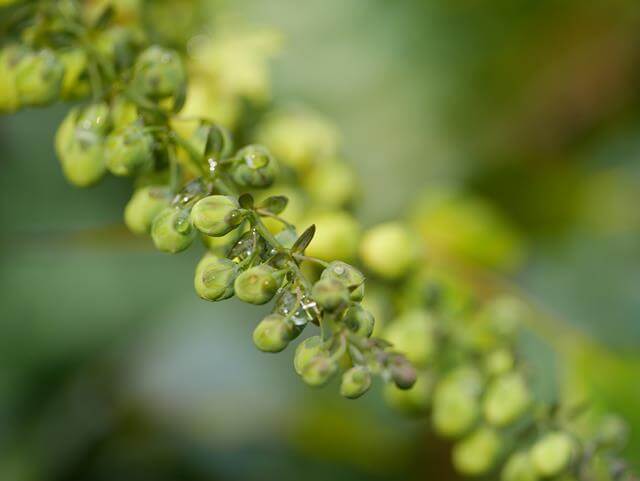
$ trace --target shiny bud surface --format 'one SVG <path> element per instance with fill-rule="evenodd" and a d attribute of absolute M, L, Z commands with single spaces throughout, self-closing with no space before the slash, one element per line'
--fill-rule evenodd
<path fill-rule="evenodd" d="M 351 399 L 355 399 L 361 396 L 367 392 L 371 385 L 371 374 L 367 368 L 363 366 L 355 366 L 348 370 L 343 374 L 340 389 L 341 396 Z"/>
<path fill-rule="evenodd" d="M 313 297 L 321 308 L 327 311 L 333 311 L 347 304 L 350 298 L 348 290 L 343 283 L 333 278 L 324 278 L 315 283 L 312 289 L 312 295 Z"/>
<path fill-rule="evenodd" d="M 237 227 L 242 220 L 239 216 L 233 215 L 239 207 L 237 200 L 233 197 L 221 195 L 211 195 L 197 201 L 192 210 L 191 217 L 195 227 L 200 231 L 209 236 L 219 237 L 227 234 Z"/>
<path fill-rule="evenodd" d="M 127 227 L 134 233 L 140 235 L 148 234 L 155 218 L 163 209 L 169 205 L 171 198 L 169 189 L 163 186 L 147 186 L 136 190 L 125 207 L 124 214 L 124 220 Z"/>
<path fill-rule="evenodd" d="M 171 253 L 178 253 L 188 248 L 195 237 L 196 231 L 193 227 L 189 219 L 189 211 L 175 207 L 169 206 L 162 210 L 154 219 L 151 230 L 151 236 L 156 247 L 161 251 Z"/>
<path fill-rule="evenodd" d="M 197 293 L 202 299 L 213 301 L 218 301 L 226 299 L 234 295 L 234 281 L 237 275 L 238 267 L 234 262 L 227 259 L 218 257 L 212 254 L 207 254 L 201 259 L 196 268 L 194 280 L 194 286 Z"/>
<path fill-rule="evenodd" d="M 155 99 L 160 99 L 176 95 L 184 87 L 186 80 L 185 70 L 180 57 L 177 52 L 157 46 L 151 46 L 141 53 L 137 59 L 134 66 L 134 82 L 143 95 Z"/>
<path fill-rule="evenodd" d="M 264 304 L 270 301 L 275 294 L 279 286 L 279 283 L 275 275 L 275 268 L 264 264 L 247 269 L 237 277 L 235 281 L 235 291 L 238 298 L 245 302 L 258 305 Z"/>
<path fill-rule="evenodd" d="M 363 308 L 358 304 L 353 304 L 347 311 L 343 320 L 346 326 L 352 331 L 358 335 L 364 337 L 369 337 L 372 335 L 375 325 L 375 321 L 373 315 L 367 310 Z"/>
<path fill-rule="evenodd" d="M 105 149 L 105 155 L 107 168 L 115 175 L 122 176 L 128 176 L 132 174 L 149 170 L 153 167 L 154 160 L 153 155 L 153 138 L 150 134 L 146 133 L 138 126 L 133 125 L 112 133 L 107 138 Z"/>
<path fill-rule="evenodd" d="M 342 282 L 349 289 L 351 300 L 358 302 L 362 300 L 364 296 L 364 285 L 365 277 L 361 272 L 351 265 L 341 261 L 333 261 L 326 267 L 322 273 L 321 278 L 334 278 Z"/>
<path fill-rule="evenodd" d="M 231 174 L 234 181 L 241 186 L 245 187 L 264 188 L 269 187 L 275 179 L 278 173 L 278 166 L 276 161 L 265 147 L 258 145 L 250 145 L 238 151 L 231 169 Z"/>
<path fill-rule="evenodd" d="M 253 332 L 253 342 L 260 351 L 276 353 L 284 350 L 292 339 L 294 339 L 297 333 L 295 327 L 284 316 L 275 313 L 269 315 L 262 319 Z"/>

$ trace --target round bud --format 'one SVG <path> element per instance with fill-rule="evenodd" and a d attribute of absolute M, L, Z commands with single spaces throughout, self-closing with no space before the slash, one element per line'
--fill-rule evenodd
<path fill-rule="evenodd" d="M 598 427 L 598 439 L 601 445 L 614 449 L 619 449 L 625 446 L 628 440 L 629 434 L 629 427 L 625 420 L 614 414 L 607 414 Z"/>
<path fill-rule="evenodd" d="M 461 367 L 453 371 L 438 382 L 434 391 L 432 420 L 435 430 L 440 434 L 446 437 L 457 437 L 468 431 L 473 425 L 477 419 L 480 411 L 479 401 L 482 385 L 482 379 L 480 374 L 476 369 L 469 367 Z"/>
<path fill-rule="evenodd" d="M 326 355 L 320 354 L 312 358 L 305 366 L 302 372 L 302 378 L 305 383 L 313 387 L 318 387 L 327 383 L 333 376 L 336 372 L 338 368 L 337 362 Z"/>
<path fill-rule="evenodd" d="M 60 53 L 59 58 L 64 67 L 64 74 L 61 87 L 61 96 L 65 99 L 75 99 L 83 97 L 90 93 L 90 84 L 86 76 L 87 71 L 88 59 L 86 52 L 81 48 L 71 48 Z"/>
<path fill-rule="evenodd" d="M 507 349 L 496 349 L 488 354 L 485 360 L 485 368 L 490 375 L 497 376 L 508 373 L 513 368 L 515 361 L 513 354 Z"/>
<path fill-rule="evenodd" d="M 417 242 L 412 234 L 403 224 L 396 222 L 389 222 L 372 228 L 364 234 L 360 247 L 360 255 L 366 267 L 376 274 L 387 279 L 395 280 L 407 274 L 416 264 L 419 254 Z"/>
<path fill-rule="evenodd" d="M 361 337 L 370 337 L 374 331 L 375 321 L 373 315 L 367 310 L 362 307 L 358 304 L 353 304 L 347 311 L 343 320 L 343 321 L 347 327 Z"/>
<path fill-rule="evenodd" d="M 275 269 L 267 264 L 262 264 L 248 269 L 237 277 L 234 284 L 237 297 L 243 301 L 248 303 L 260 305 L 269 302 L 273 297 L 278 289 L 279 283 L 275 275 Z"/>
<path fill-rule="evenodd" d="M 501 446 L 501 441 L 499 435 L 492 429 L 485 427 L 481 427 L 455 445 L 452 454 L 454 467 L 461 473 L 468 476 L 478 476 L 487 473 L 493 466 L 499 454 Z"/>
<path fill-rule="evenodd" d="M 406 390 L 413 387 L 417 379 L 417 374 L 415 368 L 402 356 L 398 356 L 390 363 L 389 370 L 392 379 L 396 386 L 397 387 L 402 390 Z"/>
<path fill-rule="evenodd" d="M 262 351 L 275 353 L 284 350 L 292 339 L 296 336 L 295 328 L 283 315 L 273 313 L 267 316 L 258 324 L 253 333 L 253 340 L 256 347 Z"/>
<path fill-rule="evenodd" d="M 27 56 L 20 61 L 16 68 L 15 76 L 18 96 L 22 104 L 32 106 L 41 106 L 46 105 L 54 101 L 60 93 L 64 71 L 64 67 L 53 51 L 45 49 Z"/>
<path fill-rule="evenodd" d="M 225 235 L 237 227 L 242 221 L 241 216 L 237 215 L 239 206 L 237 200 L 233 197 L 221 195 L 211 195 L 199 200 L 192 209 L 191 218 L 196 228 L 200 231 L 208 235 L 218 237 Z"/>
<path fill-rule="evenodd" d="M 502 470 L 500 480 L 503 481 L 537 481 L 539 478 L 537 473 L 532 464 L 529 453 L 525 451 L 519 451 L 510 456 Z"/>
<path fill-rule="evenodd" d="M 348 213 L 341 211 L 330 211 L 315 215 L 309 217 L 304 224 L 309 225 L 316 224 L 316 232 L 312 241 L 306 250 L 306 255 L 317 257 L 329 261 L 336 259 L 347 261 L 354 259 L 357 249 L 360 232 L 359 226 L 355 219 Z"/>
<path fill-rule="evenodd" d="M 147 186 L 136 190 L 127 204 L 124 211 L 124 220 L 127 227 L 135 234 L 141 235 L 149 233 L 154 219 L 163 209 L 169 205 L 171 199 L 169 190 L 165 187 L 161 186 Z"/>
<path fill-rule="evenodd" d="M 114 132 L 108 136 L 105 147 L 105 156 L 107 168 L 115 175 L 122 176 L 129 176 L 135 173 L 152 169 L 154 160 L 152 148 L 153 144 L 153 137 L 149 134 L 145 133 L 139 126 L 128 126 L 130 127 Z"/>
<path fill-rule="evenodd" d="M 349 290 L 351 300 L 358 302 L 362 300 L 364 296 L 364 282 L 365 278 L 363 274 L 353 266 L 341 261 L 333 261 L 326 267 L 322 273 L 321 278 L 334 278 L 342 282 Z"/>
<path fill-rule="evenodd" d="M 372 381 L 370 372 L 365 366 L 354 366 L 343 374 L 341 383 L 340 392 L 342 396 L 351 399 L 355 399 L 361 396 L 369 390 Z"/>
<path fill-rule="evenodd" d="M 155 245 L 160 251 L 171 253 L 178 253 L 188 248 L 192 243 L 196 233 L 189 219 L 189 211 L 181 208 L 170 206 L 163 209 L 155 218 L 152 224 L 151 233 L 152 238 Z"/>
<path fill-rule="evenodd" d="M 134 66 L 134 83 L 143 95 L 155 99 L 161 99 L 174 96 L 182 90 L 186 82 L 186 76 L 183 64 L 178 53 L 158 46 L 151 46 L 141 53 L 137 59 Z"/>
<path fill-rule="evenodd" d="M 312 170 L 304 179 L 306 188 L 310 195 L 318 204 L 332 208 L 341 208 L 347 205 L 354 199 L 356 191 L 357 185 L 356 175 L 351 166 L 341 161 L 333 160 L 319 163 Z"/>
<path fill-rule="evenodd" d="M 316 282 L 312 289 L 312 296 L 321 308 L 327 311 L 333 311 L 347 304 L 350 298 L 348 290 L 343 283 L 333 278 L 324 278 Z"/>
<path fill-rule="evenodd" d="M 435 353 L 437 345 L 435 331 L 435 324 L 432 318 L 426 312 L 419 310 L 413 310 L 402 315 L 390 324 L 385 330 L 384 338 L 393 344 L 394 350 L 402 353 L 415 365 L 419 367 L 426 366 L 432 359 Z"/>
<path fill-rule="evenodd" d="M 492 381 L 488 388 L 484 398 L 483 409 L 484 415 L 487 421 L 492 424 L 499 427 L 503 427 L 517 420 L 528 408 L 531 400 L 529 390 L 524 379 L 520 373 L 512 372 L 501 376 Z"/>
<path fill-rule="evenodd" d="M 278 166 L 276 161 L 265 147 L 258 145 L 249 145 L 240 150 L 237 154 L 231 169 L 231 174 L 234 181 L 239 185 L 244 187 L 265 188 L 270 186 L 275 179 L 278 173 Z"/>
<path fill-rule="evenodd" d="M 393 383 L 387 383 L 384 392 L 385 399 L 389 405 L 401 411 L 411 414 L 423 414 L 427 412 L 430 405 L 433 388 L 433 376 L 426 372 L 420 372 L 417 376 L 415 384 L 409 389 L 400 389 Z"/>
<path fill-rule="evenodd" d="M 570 435 L 556 430 L 545 435 L 534 444 L 531 450 L 531 461 L 538 474 L 543 477 L 550 477 L 558 475 L 569 466 L 573 454 L 574 446 L 574 442 Z"/>
<path fill-rule="evenodd" d="M 194 286 L 197 293 L 201 298 L 212 301 L 218 301 L 226 299 L 230 297 L 234 294 L 234 281 L 237 275 L 238 269 L 237 265 L 233 261 L 210 254 L 207 254 L 201 259 L 196 268 L 194 280 Z"/>
<path fill-rule="evenodd" d="M 300 343 L 296 349 L 294 357 L 294 368 L 297 374 L 301 375 L 307 365 L 311 360 L 322 352 L 322 341 L 320 336 L 311 336 Z"/>
<path fill-rule="evenodd" d="M 12 45 L 4 47 L 0 53 L 0 112 L 9 113 L 15 112 L 20 106 L 20 100 L 18 96 L 16 73 L 16 67 L 25 56 L 29 55 L 29 51 L 22 45 Z"/>

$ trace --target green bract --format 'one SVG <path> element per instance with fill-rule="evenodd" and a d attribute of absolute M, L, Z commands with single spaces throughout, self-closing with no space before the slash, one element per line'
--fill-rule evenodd
<path fill-rule="evenodd" d="M 466 475 L 476 476 L 484 474 L 492 468 L 499 454 L 501 446 L 501 441 L 497 433 L 492 429 L 486 427 L 482 427 L 477 430 L 456 444 L 453 449 L 453 464 L 460 472 Z"/>
<path fill-rule="evenodd" d="M 530 395 L 525 381 L 521 374 L 514 372 L 499 377 L 491 382 L 487 390 L 484 400 L 483 409 L 485 418 L 489 423 L 499 427 L 505 426 L 517 420 L 526 410 L 529 406 L 530 402 Z"/>
<path fill-rule="evenodd" d="M 149 170 L 153 167 L 154 162 L 153 153 L 153 137 L 147 133 L 138 125 L 131 125 L 122 129 L 113 132 L 108 136 L 105 147 L 105 155 L 107 168 L 115 175 L 124 176 L 128 176 L 132 174 Z"/>
<path fill-rule="evenodd" d="M 46 105 L 54 101 L 60 94 L 64 72 L 64 66 L 51 50 L 44 49 L 38 52 L 27 55 L 17 64 L 15 75 L 18 97 L 21 104 L 29 106 L 41 106 Z"/>
<path fill-rule="evenodd" d="M 234 295 L 234 288 L 233 286 L 238 270 L 237 264 L 227 259 L 218 257 L 212 254 L 207 254 L 201 259 L 196 268 L 194 280 L 194 286 L 197 293 L 201 298 L 212 301 L 217 301 L 229 298 Z"/>
<path fill-rule="evenodd" d="M 294 368 L 297 374 L 302 375 L 305 367 L 312 359 L 322 351 L 322 341 L 320 336 L 311 336 L 300 343 L 296 349 L 294 357 Z"/>
<path fill-rule="evenodd" d="M 195 227 L 200 231 L 207 235 L 219 237 L 228 233 L 237 227 L 242 222 L 242 218 L 239 214 L 238 209 L 239 208 L 238 201 L 233 197 L 221 195 L 212 195 L 199 200 L 194 206 L 192 210 L 191 217 Z"/>
<path fill-rule="evenodd" d="M 260 305 L 269 302 L 275 294 L 279 286 L 278 280 L 276 276 L 276 271 L 273 267 L 263 264 L 248 269 L 237 277 L 235 281 L 235 291 L 238 298 L 245 302 Z"/>
<path fill-rule="evenodd" d="M 543 477 L 549 477 L 558 475 L 566 469 L 570 464 L 574 448 L 574 442 L 570 435 L 564 432 L 556 431 L 545 435 L 535 443 L 531 449 L 531 461 L 538 474 Z"/>
<path fill-rule="evenodd" d="M 125 223 L 130 230 L 136 234 L 142 235 L 149 233 L 154 219 L 163 209 L 169 205 L 171 197 L 168 188 L 161 186 L 148 186 L 136 190 L 127 204 L 124 211 L 124 219 Z"/>
<path fill-rule="evenodd" d="M 185 88 L 186 76 L 183 64 L 181 59 L 177 52 L 157 46 L 151 46 L 141 53 L 137 59 L 134 66 L 134 83 L 139 90 L 144 96 L 155 99 L 161 99 L 178 95 Z"/>
<path fill-rule="evenodd" d="M 347 311 L 343 319 L 343 321 L 348 328 L 359 336 L 364 337 L 370 337 L 374 331 L 375 321 L 373 315 L 367 310 L 363 308 L 358 304 L 353 304 Z"/>
<path fill-rule="evenodd" d="M 278 172 L 278 166 L 276 161 L 265 147 L 258 145 L 250 145 L 238 151 L 231 167 L 231 174 L 235 182 L 239 185 L 244 187 L 265 188 L 270 186 L 273 182 Z"/>
<path fill-rule="evenodd" d="M 334 278 L 340 281 L 349 289 L 351 300 L 358 302 L 362 300 L 364 296 L 364 283 L 365 277 L 361 272 L 352 266 L 342 261 L 333 261 L 326 267 L 322 273 L 321 278 Z"/>
<path fill-rule="evenodd" d="M 371 373 L 365 366 L 354 366 L 343 374 L 340 389 L 341 395 L 350 399 L 355 399 L 361 396 L 368 391 L 371 385 Z"/>
<path fill-rule="evenodd" d="M 196 232 L 191 223 L 189 217 L 189 210 L 177 207 L 169 206 L 162 210 L 154 219 L 151 230 L 151 235 L 156 248 L 164 252 L 175 253 L 182 251 L 189 247 L 195 237 Z"/>
<path fill-rule="evenodd" d="M 257 348 L 265 352 L 279 352 L 285 349 L 289 343 L 300 332 L 283 315 L 273 313 L 267 316 L 258 324 L 253 333 L 253 341 Z"/>
<path fill-rule="evenodd" d="M 324 278 L 315 283 L 312 290 L 312 295 L 313 297 L 321 308 L 327 311 L 333 311 L 347 304 L 350 298 L 348 290 L 343 283 L 334 278 Z"/>

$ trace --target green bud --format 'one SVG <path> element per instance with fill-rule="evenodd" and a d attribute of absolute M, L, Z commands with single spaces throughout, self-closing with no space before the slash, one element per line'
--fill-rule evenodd
<path fill-rule="evenodd" d="M 2 49 L 0 53 L 0 112 L 7 113 L 15 112 L 20 106 L 20 100 L 18 94 L 16 74 L 16 66 L 30 53 L 23 45 L 12 45 Z"/>
<path fill-rule="evenodd" d="M 361 337 L 370 337 L 374 331 L 375 321 L 373 315 L 359 304 L 353 304 L 347 311 L 343 320 L 343 321 L 347 327 Z"/>
<path fill-rule="evenodd" d="M 407 274 L 416 265 L 419 254 L 418 245 L 414 236 L 403 224 L 396 222 L 389 222 L 375 227 L 366 232 L 363 237 L 360 248 L 360 255 L 365 266 L 376 274 L 384 278 L 395 280 Z"/>
<path fill-rule="evenodd" d="M 121 130 L 113 132 L 108 136 L 105 147 L 105 155 L 107 168 L 115 175 L 122 176 L 128 176 L 138 172 L 149 170 L 153 167 L 154 160 L 152 148 L 153 148 L 153 138 L 150 134 L 146 133 L 137 125 L 132 125 Z"/>
<path fill-rule="evenodd" d="M 170 202 L 170 192 L 166 187 L 160 186 L 148 186 L 136 190 L 127 204 L 124 211 L 124 221 L 128 228 L 135 234 L 142 235 L 149 233 L 154 219 Z"/>
<path fill-rule="evenodd" d="M 343 374 L 341 383 L 340 392 L 342 396 L 351 399 L 355 399 L 361 396 L 369 390 L 372 381 L 370 372 L 365 366 L 354 366 Z"/>
<path fill-rule="evenodd" d="M 607 414 L 598 427 L 598 440 L 601 445 L 614 449 L 620 449 L 627 443 L 629 435 L 629 426 L 624 420 L 617 415 L 613 414 Z"/>
<path fill-rule="evenodd" d="M 141 53 L 137 59 L 134 66 L 134 82 L 143 95 L 155 99 L 161 99 L 175 96 L 183 89 L 186 82 L 186 76 L 183 64 L 178 53 L 158 46 L 151 46 Z"/>
<path fill-rule="evenodd" d="M 478 476 L 486 473 L 493 467 L 501 449 L 501 441 L 499 435 L 492 429 L 486 427 L 482 427 L 477 430 L 456 444 L 453 448 L 452 454 L 454 467 L 462 474 L 470 476 Z"/>
<path fill-rule="evenodd" d="M 61 96 L 65 99 L 76 99 L 88 95 L 90 91 L 90 83 L 86 77 L 87 73 L 88 58 L 86 52 L 80 48 L 73 48 L 60 53 L 59 58 L 64 67 L 64 74 L 61 87 Z"/>
<path fill-rule="evenodd" d="M 363 274 L 353 266 L 341 261 L 332 261 L 325 269 L 322 273 L 321 278 L 334 278 L 342 282 L 349 289 L 351 300 L 359 302 L 364 298 L 364 282 L 365 278 Z"/>
<path fill-rule="evenodd" d="M 333 278 L 324 278 L 316 282 L 312 289 L 312 296 L 321 308 L 327 311 L 333 311 L 347 304 L 350 298 L 348 290 L 343 283 Z"/>
<path fill-rule="evenodd" d="M 415 365 L 419 367 L 425 366 L 431 362 L 437 347 L 435 325 L 434 321 L 426 312 L 419 310 L 414 310 L 406 313 L 391 323 L 385 330 L 384 338 L 393 344 L 395 350 L 402 353 Z"/>
<path fill-rule="evenodd" d="M 389 370 L 392 379 L 396 386 L 397 387 L 402 390 L 406 390 L 413 387 L 417 379 L 417 374 L 414 367 L 402 356 L 398 356 L 390 363 Z"/>
<path fill-rule="evenodd" d="M 196 228 L 200 231 L 208 235 L 218 237 L 223 236 L 239 226 L 243 219 L 239 214 L 239 206 L 237 200 L 233 197 L 221 195 L 211 195 L 199 200 L 193 207 L 191 215 L 192 220 Z"/>
<path fill-rule="evenodd" d="M 284 350 L 292 339 L 293 340 L 300 331 L 295 328 L 292 323 L 288 322 L 286 318 L 279 314 L 274 313 L 267 316 L 258 324 L 253 333 L 253 340 L 256 347 L 262 351 L 275 353 Z"/>
<path fill-rule="evenodd" d="M 354 199 L 357 188 L 357 181 L 355 173 L 351 166 L 344 162 L 335 160 L 331 160 L 322 162 L 315 166 L 308 175 L 304 178 L 306 189 L 314 200 L 321 205 L 336 208 L 340 208 L 346 206 Z"/>
<path fill-rule="evenodd" d="M 231 169 L 231 174 L 234 181 L 239 185 L 244 187 L 265 188 L 270 186 L 275 179 L 278 173 L 278 166 L 276 161 L 265 147 L 258 145 L 250 145 L 238 151 Z"/>
<path fill-rule="evenodd" d="M 524 451 L 519 451 L 510 456 L 502 470 L 500 480 L 503 481 L 537 481 L 539 478 L 537 473 L 531 461 L 529 452 Z"/>
<path fill-rule="evenodd" d="M 46 105 L 54 101 L 60 93 L 64 71 L 64 67 L 53 51 L 45 49 L 27 56 L 20 61 L 16 68 L 16 83 L 19 100 L 22 104 L 32 106 L 41 106 Z"/>
<path fill-rule="evenodd" d="M 416 381 L 410 389 L 400 389 L 393 383 L 387 383 L 384 392 L 385 399 L 389 405 L 401 411 L 411 414 L 423 414 L 427 412 L 430 405 L 433 389 L 433 376 L 426 372 L 420 372 L 417 376 Z"/>
<path fill-rule="evenodd" d="M 568 467 L 572 459 L 574 448 L 574 442 L 570 435 L 556 430 L 545 435 L 534 444 L 531 450 L 531 461 L 538 474 L 543 477 L 550 477 L 558 475 Z"/>
<path fill-rule="evenodd" d="M 305 368 L 310 361 L 322 352 L 322 339 L 318 336 L 311 336 L 300 343 L 296 349 L 294 357 L 294 369 L 298 375 L 302 375 Z"/>
<path fill-rule="evenodd" d="M 155 218 L 152 224 L 151 233 L 152 238 L 155 245 L 160 251 L 171 253 L 178 253 L 188 248 L 192 243 L 196 233 L 189 219 L 189 211 L 176 207 L 170 206 L 163 209 Z"/>
<path fill-rule="evenodd" d="M 305 366 L 302 372 L 302 378 L 305 383 L 313 387 L 318 387 L 327 383 L 333 376 L 336 372 L 338 368 L 337 362 L 326 355 L 320 354 L 312 358 Z"/>
<path fill-rule="evenodd" d="M 486 420 L 490 423 L 499 427 L 503 427 L 517 420 L 528 408 L 531 400 L 529 390 L 522 375 L 516 372 L 512 372 L 501 376 L 491 382 L 487 390 L 484 400 L 483 409 Z"/>
<path fill-rule="evenodd" d="M 515 361 L 513 354 L 507 349 L 496 349 L 488 354 L 485 360 L 485 368 L 490 375 L 497 376 L 507 373 L 513 368 Z"/>
<path fill-rule="evenodd" d="M 201 259 L 196 268 L 194 282 L 194 286 L 197 293 L 201 298 L 212 301 L 218 301 L 226 299 L 230 297 L 234 294 L 234 281 L 237 275 L 238 269 L 237 264 L 225 258 L 220 258 L 212 254 L 207 254 Z"/>
<path fill-rule="evenodd" d="M 328 261 L 339 259 L 347 261 L 353 260 L 356 254 L 360 235 L 360 228 L 356 220 L 349 214 L 344 211 L 328 211 L 309 216 L 302 223 L 306 225 L 316 224 L 316 232 L 312 241 L 305 251 L 307 255 L 319 258 Z"/>
<path fill-rule="evenodd" d="M 437 384 L 434 392 L 432 421 L 437 432 L 446 437 L 457 437 L 468 431 L 474 424 L 479 416 L 480 408 L 479 398 L 482 387 L 482 379 L 480 374 L 476 369 L 469 367 L 461 367 L 451 372 Z"/>
<path fill-rule="evenodd" d="M 235 291 L 238 298 L 245 302 L 260 305 L 269 302 L 273 297 L 278 289 L 279 283 L 275 275 L 275 269 L 267 264 L 262 264 L 248 269 L 237 277 L 235 281 Z"/>

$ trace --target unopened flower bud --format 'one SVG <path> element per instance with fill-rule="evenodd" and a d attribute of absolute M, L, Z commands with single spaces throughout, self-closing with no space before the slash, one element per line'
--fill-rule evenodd
<path fill-rule="evenodd" d="M 144 132 L 140 126 L 132 125 L 121 130 L 115 131 L 108 136 L 105 146 L 105 155 L 107 167 L 114 175 L 123 176 L 128 176 L 138 172 L 149 170 L 153 167 L 154 160 L 153 155 L 153 137 L 149 134 Z"/>
<path fill-rule="evenodd" d="M 420 372 L 417 376 L 416 381 L 410 389 L 400 389 L 393 383 L 387 383 L 384 391 L 385 399 L 389 405 L 397 409 L 410 414 L 424 414 L 430 406 L 434 383 L 433 376 L 426 372 Z"/>
<path fill-rule="evenodd" d="M 341 383 L 340 392 L 342 396 L 351 399 L 355 399 L 361 396 L 368 391 L 371 385 L 371 373 L 365 366 L 354 366 L 343 374 Z"/>
<path fill-rule="evenodd" d="M 512 372 L 499 377 L 491 382 L 485 395 L 483 407 L 485 417 L 488 422 L 496 426 L 501 427 L 508 425 L 517 420 L 527 409 L 531 400 L 529 390 L 521 374 L 516 372 Z"/>
<path fill-rule="evenodd" d="M 324 278 L 315 283 L 312 290 L 312 296 L 321 308 L 327 311 L 333 311 L 347 304 L 350 298 L 348 290 L 343 283 L 333 278 Z"/>
<path fill-rule="evenodd" d="M 336 372 L 338 367 L 337 362 L 329 357 L 330 356 L 320 354 L 312 358 L 305 366 L 302 373 L 302 378 L 305 383 L 313 387 L 318 387 L 327 383 L 333 376 Z"/>
<path fill-rule="evenodd" d="M 162 210 L 154 219 L 151 230 L 151 236 L 156 247 L 161 251 L 171 253 L 178 253 L 188 248 L 192 243 L 196 233 L 189 219 L 189 211 L 177 207 L 169 206 Z"/>
<path fill-rule="evenodd" d="M 69 50 L 63 51 L 59 54 L 59 58 L 64 67 L 64 74 L 61 86 L 61 96 L 65 99 L 75 99 L 80 98 L 86 95 L 90 92 L 90 84 L 86 75 L 87 71 L 88 59 L 86 52 L 81 48 L 73 48 Z"/>
<path fill-rule="evenodd" d="M 574 450 L 574 442 L 569 434 L 559 431 L 554 431 L 545 435 L 535 443 L 531 449 L 531 461 L 538 474 L 543 477 L 550 477 L 558 475 L 568 467 L 571 461 Z"/>
<path fill-rule="evenodd" d="M 245 187 L 264 188 L 269 187 L 275 179 L 278 173 L 278 166 L 276 161 L 265 147 L 258 145 L 250 145 L 238 151 L 235 161 L 231 168 L 231 174 L 234 181 L 241 186 Z"/>
<path fill-rule="evenodd" d="M 503 468 L 501 474 L 500 481 L 537 481 L 539 477 L 531 461 L 529 452 L 523 451 L 519 451 L 510 456 Z"/>
<path fill-rule="evenodd" d="M 238 269 L 237 264 L 232 261 L 225 258 L 220 258 L 211 254 L 206 254 L 198 264 L 195 271 L 194 286 L 197 293 L 201 298 L 212 301 L 217 301 L 226 299 L 230 297 L 234 294 L 234 281 L 237 275 Z"/>
<path fill-rule="evenodd" d="M 359 304 L 353 304 L 347 311 L 343 320 L 343 321 L 347 327 L 361 337 L 370 337 L 374 331 L 375 321 L 373 315 Z"/>
<path fill-rule="evenodd" d="M 64 73 L 64 67 L 53 51 L 45 49 L 29 55 L 19 62 L 15 73 L 17 90 L 20 101 L 23 105 L 36 106 L 41 106 L 46 105 L 54 101 L 60 92 Z"/>
<path fill-rule="evenodd" d="M 356 220 L 349 214 L 343 211 L 330 211 L 313 215 L 306 219 L 303 223 L 307 225 L 316 224 L 316 232 L 312 241 L 309 245 L 306 250 L 307 255 L 330 261 L 337 259 L 349 261 L 355 258 L 360 234 L 360 229 Z"/>
<path fill-rule="evenodd" d="M 514 366 L 515 360 L 513 354 L 507 349 L 501 348 L 493 351 L 488 354 L 485 360 L 485 368 L 490 375 L 497 376 L 508 373 Z"/>
<path fill-rule="evenodd" d="M 419 367 L 426 366 L 432 359 L 436 351 L 437 344 L 436 340 L 435 325 L 434 321 L 426 312 L 419 310 L 414 310 L 403 314 L 389 325 L 385 330 L 385 338 L 393 344 L 395 350 L 402 353 L 415 365 Z"/>
<path fill-rule="evenodd" d="M 404 390 L 410 389 L 415 383 L 417 378 L 417 374 L 415 368 L 403 356 L 399 356 L 393 360 L 389 368 L 392 380 L 399 389 Z"/>
<path fill-rule="evenodd" d="M 364 284 L 365 278 L 363 274 L 353 266 L 341 261 L 332 261 L 325 269 L 322 273 L 321 278 L 334 278 L 342 282 L 349 289 L 351 300 L 358 302 L 362 300 L 364 296 Z"/>
<path fill-rule="evenodd" d="M 492 429 L 485 427 L 481 427 L 455 445 L 452 453 L 454 467 L 461 473 L 468 476 L 478 476 L 486 473 L 493 467 L 501 449 L 501 440 L 497 432 Z"/>
<path fill-rule="evenodd" d="M 305 367 L 313 358 L 321 352 L 322 348 L 322 341 L 320 336 L 311 336 L 303 341 L 297 346 L 294 357 L 294 368 L 297 374 L 302 375 Z"/>
<path fill-rule="evenodd" d="M 15 112 L 20 106 L 20 100 L 18 94 L 16 74 L 17 65 L 30 53 L 23 45 L 11 45 L 3 48 L 0 52 L 0 112 L 7 113 Z"/>
<path fill-rule="evenodd" d="M 364 234 L 360 248 L 360 255 L 366 267 L 381 277 L 394 280 L 404 276 L 414 267 L 418 258 L 418 245 L 413 235 L 403 224 L 396 222 L 390 222 L 373 227 Z"/>
<path fill-rule="evenodd" d="M 221 195 L 210 195 L 198 201 L 194 206 L 192 210 L 191 217 L 194 224 L 197 229 L 207 235 L 218 237 L 226 234 L 238 227 L 242 220 L 241 216 L 237 215 L 239 206 L 237 200 L 233 197 Z"/>
<path fill-rule="evenodd" d="M 253 333 L 253 341 L 257 348 L 265 352 L 279 352 L 286 348 L 290 341 L 300 332 L 295 329 L 297 328 L 283 316 L 276 313 L 267 316 L 258 324 Z"/>
<path fill-rule="evenodd" d="M 615 449 L 619 449 L 625 446 L 628 440 L 629 434 L 629 426 L 620 416 L 613 414 L 607 414 L 598 427 L 598 438 L 600 445 Z"/>
<path fill-rule="evenodd" d="M 480 410 L 479 398 L 482 387 L 482 379 L 480 373 L 472 367 L 460 367 L 450 373 L 438 382 L 434 391 L 432 420 L 436 431 L 445 437 L 457 437 L 469 430 L 478 418 Z"/>
<path fill-rule="evenodd" d="M 128 228 L 135 234 L 142 235 L 149 233 L 154 219 L 170 202 L 170 192 L 165 186 L 148 186 L 136 190 L 127 204 L 124 211 L 124 221 Z"/>
<path fill-rule="evenodd" d="M 262 264 L 248 269 L 237 277 L 235 283 L 235 291 L 238 298 L 245 302 L 260 305 L 269 302 L 273 297 L 278 289 L 279 283 L 275 275 L 275 269 L 267 264 Z"/>
<path fill-rule="evenodd" d="M 134 83 L 140 90 L 142 94 L 150 98 L 157 99 L 161 99 L 174 96 L 183 89 L 186 81 L 186 76 L 183 64 L 178 53 L 158 46 L 151 46 L 141 53 L 137 59 L 134 66 Z"/>

